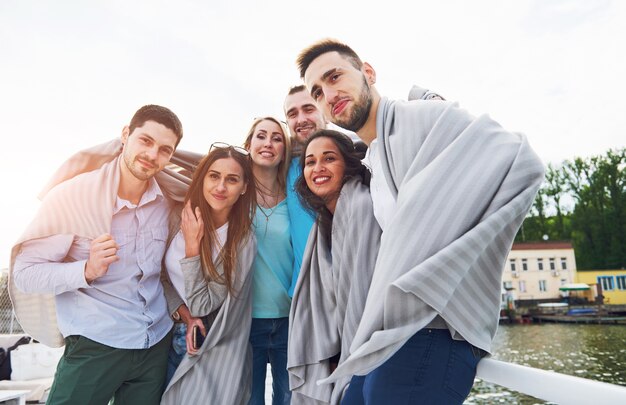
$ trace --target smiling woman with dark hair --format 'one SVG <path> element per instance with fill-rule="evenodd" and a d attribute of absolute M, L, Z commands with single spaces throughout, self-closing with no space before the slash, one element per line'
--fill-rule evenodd
<path fill-rule="evenodd" d="M 303 158 L 301 162 L 303 173 L 296 183 L 296 188 L 304 204 L 317 214 L 316 221 L 309 238 L 290 313 L 289 354 L 288 370 L 294 403 L 302 404 L 315 403 L 339 403 L 349 379 L 344 379 L 332 385 L 317 386 L 316 381 L 326 377 L 348 356 L 350 345 L 362 315 L 378 250 L 381 232 L 373 214 L 371 198 L 367 184 L 368 170 L 361 162 L 363 150 L 355 146 L 348 137 L 336 131 L 324 130 L 315 133 L 305 142 Z"/>
<path fill-rule="evenodd" d="M 330 237 L 333 213 L 339 194 L 344 183 L 351 179 L 359 178 L 364 182 L 370 177 L 366 167 L 360 162 L 364 151 L 359 152 L 362 142 L 355 145 L 351 139 L 342 133 L 331 130 L 322 130 L 313 134 L 305 143 L 304 148 L 308 147 L 312 143 L 316 146 L 322 144 L 330 145 L 328 150 L 324 150 L 322 162 L 330 163 L 335 162 L 329 166 L 324 164 L 325 168 L 341 166 L 342 173 L 327 181 L 323 180 L 324 171 L 312 173 L 313 166 L 317 160 L 311 152 L 310 157 L 304 156 L 300 163 L 302 172 L 308 171 L 311 175 L 315 174 L 315 179 L 302 175 L 296 182 L 295 187 L 303 205 L 318 215 L 317 220 L 326 236 Z M 332 184 L 327 184 L 329 180 Z"/>

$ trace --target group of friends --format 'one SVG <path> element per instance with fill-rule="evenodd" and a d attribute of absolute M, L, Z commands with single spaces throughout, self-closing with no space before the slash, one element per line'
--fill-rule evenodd
<path fill-rule="evenodd" d="M 45 192 L 39 212 L 12 249 L 9 291 L 21 326 L 36 339 L 51 346 L 65 346 L 47 402 L 53 404 L 173 404 L 264 404 L 267 364 L 272 369 L 272 404 L 462 404 L 472 387 L 479 360 L 490 352 L 498 321 L 501 276 L 508 251 L 543 178 L 543 167 L 524 136 L 507 131 L 486 115 L 476 117 L 434 93 L 415 88 L 407 101 L 386 99 L 376 91 L 376 71 L 347 45 L 331 39 L 317 42 L 300 52 L 296 62 L 304 83 L 290 89 L 284 101 L 286 126 L 274 116 L 255 119 L 241 147 L 215 141 L 199 160 L 176 149 L 183 135 L 181 122 L 170 109 L 152 104 L 140 108 L 124 128 L 120 139 L 77 153 L 60 168 Z M 329 127 L 328 122 L 358 135 L 357 140 Z"/>

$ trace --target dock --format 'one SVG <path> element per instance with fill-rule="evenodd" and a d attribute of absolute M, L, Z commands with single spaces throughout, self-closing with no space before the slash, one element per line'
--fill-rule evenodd
<path fill-rule="evenodd" d="M 548 322 L 549 323 L 573 323 L 596 324 L 619 324 L 626 325 L 626 316 L 597 316 L 565 315 L 531 315 L 533 322 L 538 323 Z"/>

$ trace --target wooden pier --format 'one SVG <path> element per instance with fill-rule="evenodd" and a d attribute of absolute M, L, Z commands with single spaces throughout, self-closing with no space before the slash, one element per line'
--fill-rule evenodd
<path fill-rule="evenodd" d="M 532 315 L 533 322 L 537 323 L 541 323 L 545 322 L 550 323 L 572 323 L 595 324 L 619 324 L 626 325 L 626 316 L 588 316 L 566 315 Z"/>

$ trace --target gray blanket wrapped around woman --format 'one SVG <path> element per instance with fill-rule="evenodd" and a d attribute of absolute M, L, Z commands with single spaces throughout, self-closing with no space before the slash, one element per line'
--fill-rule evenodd
<path fill-rule="evenodd" d="M 252 282 L 252 263 L 256 254 L 256 241 L 252 235 L 249 240 L 239 249 L 236 273 L 237 277 L 234 284 L 235 296 L 228 294 L 220 308 L 209 316 L 212 321 L 203 344 L 195 356 L 185 355 L 162 396 L 161 404 L 247 404 L 251 393 L 252 363 L 252 354 L 248 339 L 250 331 L 252 304 L 251 286 Z M 205 279 L 200 266 L 200 259 L 184 263 L 183 272 L 185 279 L 185 288 L 189 310 L 193 316 L 207 316 L 206 309 L 210 304 L 212 284 Z M 223 274 L 221 263 L 216 270 Z"/>
<path fill-rule="evenodd" d="M 305 404 L 338 404 L 349 381 L 349 377 L 336 381 L 334 385 L 316 385 L 317 380 L 330 376 L 329 359 L 340 353 L 339 364 L 348 356 L 350 346 L 362 316 L 380 243 L 381 231 L 374 217 L 369 189 L 357 179 L 351 179 L 343 186 L 337 203 L 332 225 L 332 245 L 328 241 L 316 223 L 310 233 L 299 278 L 294 293 L 290 314 L 288 357 L 288 367 L 292 403 Z"/>

